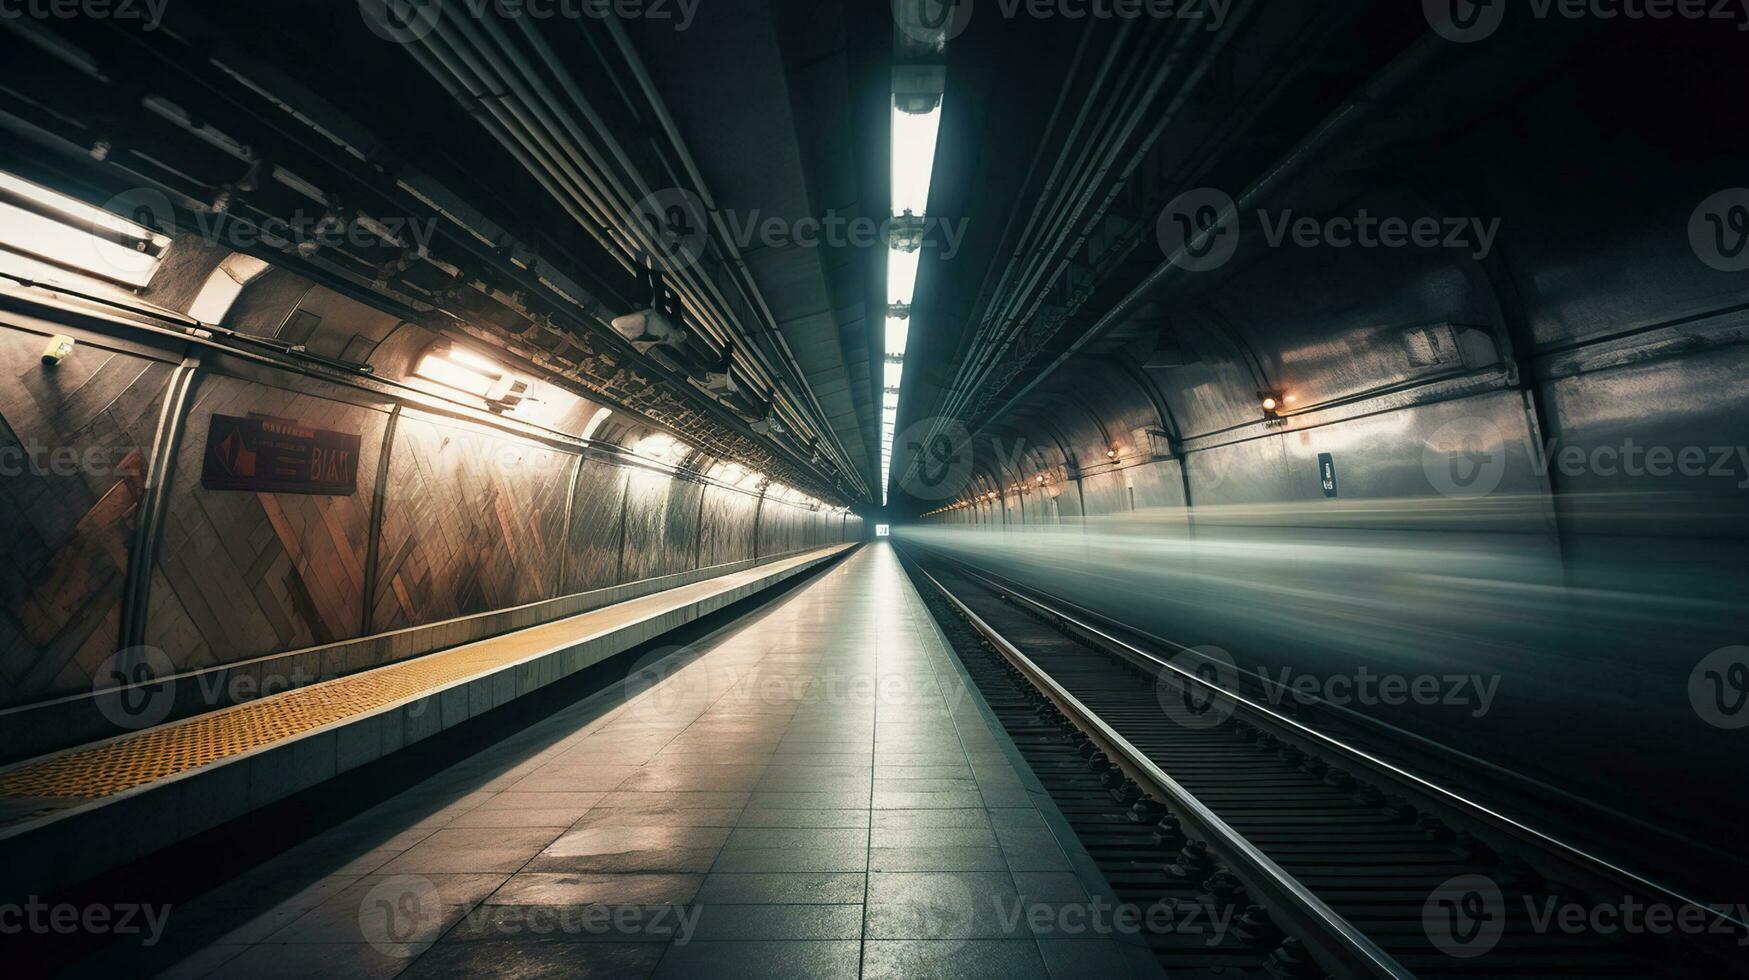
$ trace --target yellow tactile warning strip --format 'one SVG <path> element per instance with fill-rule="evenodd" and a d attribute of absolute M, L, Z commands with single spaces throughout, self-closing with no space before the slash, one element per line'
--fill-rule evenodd
<path fill-rule="evenodd" d="M 90 800 L 102 798 L 325 726 L 492 670 L 584 638 L 681 607 L 825 556 L 840 545 L 620 603 L 573 617 L 288 692 L 147 730 L 84 750 L 72 752 L 0 774 L 0 797 Z"/>

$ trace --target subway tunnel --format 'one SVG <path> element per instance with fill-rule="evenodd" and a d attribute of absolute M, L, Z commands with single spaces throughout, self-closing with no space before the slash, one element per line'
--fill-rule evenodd
<path fill-rule="evenodd" d="M 1705 0 L 1325 0 L 0 0 L 0 950 L 8 976 L 323 977 L 1742 977 L 1749 940 L 1749 425 L 1749 132 L 1733 94 L 1749 89 L 1749 6 Z"/>

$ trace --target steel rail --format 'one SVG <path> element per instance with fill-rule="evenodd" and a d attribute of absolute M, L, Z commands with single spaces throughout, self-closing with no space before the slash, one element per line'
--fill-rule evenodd
<path fill-rule="evenodd" d="M 1113 751 L 1109 755 L 1148 784 L 1158 797 L 1170 801 L 1227 862 L 1238 877 L 1257 894 L 1270 898 L 1274 911 L 1299 928 L 1310 952 L 1336 976 L 1411 980 L 1416 976 L 1286 871 L 1174 779 L 968 607 L 927 570 L 914 562 L 914 567 L 983 636 L 1081 728 Z"/>
<path fill-rule="evenodd" d="M 943 558 L 995 591 L 1011 597 L 1045 615 L 1071 625 L 1099 640 L 1147 663 L 1172 672 L 1180 681 L 1195 683 L 1264 720 L 1372 770 L 1384 774 L 1488 824 L 1552 852 L 1581 867 L 1680 906 L 1698 908 L 1716 922 L 1739 929 L 1749 929 L 1749 924 L 1719 906 L 1711 905 L 1653 881 L 1582 848 L 1526 824 L 1344 741 L 1324 734 L 1238 692 L 1233 691 L 1116 636 L 1096 624 L 994 581 L 954 560 Z M 1183 652 L 1194 652 L 1167 639 L 1152 637 Z"/>

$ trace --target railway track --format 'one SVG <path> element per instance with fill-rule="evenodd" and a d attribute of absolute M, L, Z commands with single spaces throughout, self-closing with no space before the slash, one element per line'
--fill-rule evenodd
<path fill-rule="evenodd" d="M 1213 673 L 1187 673 L 1172 660 L 1117 640 L 1035 595 L 938 556 L 905 551 L 905 564 L 976 684 L 1126 906 L 1138 909 L 1144 937 L 1167 973 L 1176 977 L 1671 977 L 1740 975 L 1739 922 L 1499 818 L 1506 829 L 1447 804 L 1437 787 L 1331 739 L 1308 736 L 1307 726 L 1243 696 L 1224 697 Z M 1667 936 L 1587 917 L 1576 929 L 1568 911 L 1633 906 L 1689 909 L 1709 924 L 1699 935 Z"/>

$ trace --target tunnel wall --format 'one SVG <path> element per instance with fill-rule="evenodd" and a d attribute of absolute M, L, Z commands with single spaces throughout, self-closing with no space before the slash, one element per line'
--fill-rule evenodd
<path fill-rule="evenodd" d="M 1749 388 L 1749 270 L 1720 261 L 1717 194 L 1740 186 L 1748 134 L 1697 119 L 1688 67 L 1653 55 L 1604 50 L 1579 58 L 1472 119 L 1454 120 L 1450 88 L 1423 78 L 1362 128 L 1323 148 L 1261 201 L 1277 215 L 1499 220 L 1493 250 L 1269 245 L 1247 211 L 1234 259 L 1219 270 L 1175 275 L 1099 339 L 999 410 L 967 447 L 964 486 L 895 533 L 1182 645 L 1217 647 L 1240 666 L 1272 677 L 1471 676 L 1497 685 L 1493 703 L 1363 704 L 1364 714 L 1540 782 L 1703 840 L 1732 840 L 1728 815 L 1745 800 L 1730 742 L 1705 700 L 1707 659 L 1743 645 L 1749 623 Z M 1262 399 L 1292 394 L 1282 419 L 1265 418 Z M 1015 472 L 1016 445 L 1037 449 L 1036 469 Z M 1669 785 L 1709 799 L 1701 808 L 1669 800 Z M 1321 455 L 1334 459 L 1336 487 L 1324 488 Z"/>
<path fill-rule="evenodd" d="M 188 675 L 173 714 L 193 713 L 253 695 L 360 670 L 853 538 L 843 512 L 813 509 L 754 489 L 717 484 L 701 475 L 708 458 L 688 457 L 698 471 L 649 463 L 602 444 L 572 442 L 377 386 L 354 385 L 111 325 L 48 323 L 0 312 L 0 455 L 5 559 L 0 559 L 0 728 L 12 759 L 109 733 L 90 696 L 140 667 L 139 654 L 115 661 L 118 648 L 154 650 L 154 674 Z M 359 437 L 356 492 L 332 496 L 209 489 L 202 484 L 207 437 L 216 416 L 262 415 Z M 307 286 L 290 292 L 264 281 L 351 338 L 318 328 L 310 346 L 408 360 L 393 335 L 415 331 L 376 322 L 372 311 Z M 80 343 L 74 356 L 51 370 L 38 363 L 49 332 L 71 332 Z M 236 315 L 284 323 L 288 311 L 245 293 Z M 556 423 L 579 432 L 600 407 L 579 399 Z M 163 467 L 150 463 L 172 433 L 176 450 Z M 610 434 L 623 441 L 642 431 L 628 421 Z"/>
<path fill-rule="evenodd" d="M 1245 526 L 1425 528 L 1431 511 L 1449 528 L 1537 535 L 1557 550 L 1706 558 L 1715 547 L 1742 558 L 1749 533 L 1749 452 L 1739 457 L 1749 394 L 1743 387 L 1749 273 L 1707 254 L 1706 202 L 1741 182 L 1739 162 L 1749 137 L 1707 126 L 1702 140 L 1686 107 L 1690 80 L 1675 64 L 1624 72 L 1619 51 L 1600 45 L 1494 110 L 1460 121 L 1438 91 L 1408 84 L 1364 138 L 1333 142 L 1257 205 L 1278 217 L 1381 217 L 1498 224 L 1490 246 L 1368 248 L 1268 243 L 1254 215 L 1242 215 L 1236 256 L 1218 271 L 1185 273 L 1094 346 L 1009 404 L 973 439 L 972 479 L 925 522 L 1020 526 L 1051 515 L 1028 497 L 1058 494 L 1057 520 L 1192 508 L 1195 520 Z M 1729 473 L 1630 473 L 1617 457 L 1637 446 L 1667 471 L 1672 457 L 1727 459 Z M 1440 472 L 1469 452 L 1493 461 L 1486 485 L 1453 486 Z M 1284 419 L 1264 419 L 1263 394 L 1291 394 Z M 1338 488 L 1333 498 L 1322 489 L 1319 455 L 1334 456 Z M 1451 132 L 1434 141 L 1407 119 L 1445 120 Z M 1037 452 L 1028 472 L 1015 472 L 1016 446 Z M 1571 120 L 1605 118 L 1609 125 L 1573 126 Z"/>

